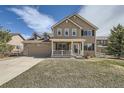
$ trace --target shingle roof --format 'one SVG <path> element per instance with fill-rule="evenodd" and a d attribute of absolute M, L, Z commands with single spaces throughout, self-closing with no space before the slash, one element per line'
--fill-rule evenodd
<path fill-rule="evenodd" d="M 107 40 L 108 38 L 108 36 L 97 36 L 96 39 L 99 40 Z"/>
<path fill-rule="evenodd" d="M 23 36 L 19 33 L 9 33 L 13 36 L 18 35 L 24 40 L 25 40 Z"/>

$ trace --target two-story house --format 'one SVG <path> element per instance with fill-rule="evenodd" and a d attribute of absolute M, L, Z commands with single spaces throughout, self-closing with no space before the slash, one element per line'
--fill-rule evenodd
<path fill-rule="evenodd" d="M 25 49 L 23 49 L 29 53 L 25 53 L 25 54 L 32 55 L 37 55 L 41 56 L 42 55 L 44 56 L 51 55 L 51 57 L 64 57 L 83 56 L 95 56 L 96 50 L 96 31 L 98 28 L 94 25 L 85 19 L 81 16 L 77 14 L 73 14 L 75 15 L 68 16 L 64 18 L 64 19 L 52 26 L 52 30 L 53 36 L 47 43 L 42 41 L 36 41 L 35 39 L 35 42 L 30 40 L 24 42 Z"/>
<path fill-rule="evenodd" d="M 78 14 L 74 14 L 74 15 L 69 16 L 65 18 L 59 22 L 52 26 L 52 29 L 54 36 L 51 40 L 52 46 L 52 54 L 51 52 L 52 57 L 61 56 L 87 56 L 87 55 L 91 56 L 95 56 L 96 46 L 96 31 L 98 28 L 94 25 L 79 15 Z"/>

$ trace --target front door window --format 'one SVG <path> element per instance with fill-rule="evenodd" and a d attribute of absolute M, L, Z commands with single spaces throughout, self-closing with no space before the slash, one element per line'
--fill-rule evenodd
<path fill-rule="evenodd" d="M 76 43 L 74 46 L 74 53 L 76 53 L 77 55 L 78 51 L 78 47 Z"/>
<path fill-rule="evenodd" d="M 73 46 L 73 52 L 75 55 L 79 55 L 81 52 L 81 44 L 79 43 L 74 43 Z"/>

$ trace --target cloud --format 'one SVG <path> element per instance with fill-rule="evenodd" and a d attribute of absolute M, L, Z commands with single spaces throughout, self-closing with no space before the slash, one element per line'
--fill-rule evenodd
<path fill-rule="evenodd" d="M 119 23 L 123 25 L 124 25 L 124 6 L 112 6 L 114 5 L 108 6 L 104 6 L 100 5 L 102 6 L 88 6 L 82 7 L 80 11 L 79 10 L 79 14 L 91 22 L 96 25 L 99 29 L 97 32 L 97 36 L 105 36 L 110 34 L 110 30 L 113 26 L 117 26 Z"/>
<path fill-rule="evenodd" d="M 20 16 L 20 20 L 21 19 L 26 23 L 28 27 L 32 29 L 34 31 L 44 33 L 42 32 L 47 32 L 51 30 L 50 28 L 55 22 L 53 18 L 49 16 L 39 12 L 37 9 L 38 8 L 26 6 L 24 6 L 20 8 L 14 8 L 8 9 L 11 11 L 15 13 L 19 16 Z"/>

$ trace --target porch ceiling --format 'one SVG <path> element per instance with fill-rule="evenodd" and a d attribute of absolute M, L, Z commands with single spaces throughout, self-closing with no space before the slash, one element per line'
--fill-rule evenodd
<path fill-rule="evenodd" d="M 51 41 L 56 42 L 84 42 L 86 40 L 84 39 L 51 39 Z"/>

